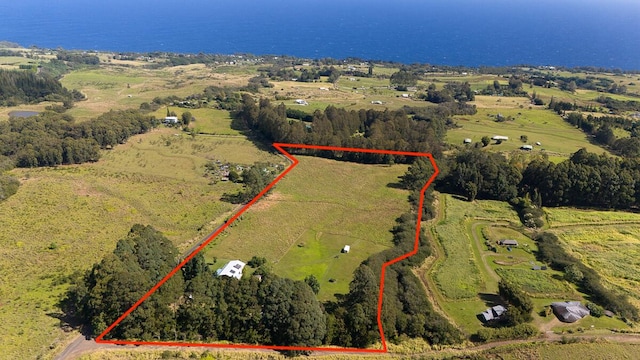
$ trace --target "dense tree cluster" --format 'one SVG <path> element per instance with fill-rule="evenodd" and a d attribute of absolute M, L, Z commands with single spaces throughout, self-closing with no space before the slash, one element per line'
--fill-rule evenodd
<path fill-rule="evenodd" d="M 612 113 L 616 114 L 620 114 L 629 111 L 640 111 L 640 101 L 628 100 L 619 100 L 606 96 L 600 96 L 595 100 L 604 106 L 609 109 Z"/>
<path fill-rule="evenodd" d="M 99 160 L 99 148 L 105 148 L 123 143 L 132 135 L 143 133 L 155 126 L 156 122 L 154 118 L 145 116 L 134 110 L 125 111 L 111 111 L 102 115 L 95 119 L 76 124 L 71 116 L 58 114 L 53 112 L 45 112 L 33 117 L 25 118 L 11 117 L 9 121 L 0 123 L 0 155 L 10 157 L 18 167 L 53 166 L 63 164 L 75 164 Z"/>
<path fill-rule="evenodd" d="M 485 95 L 513 96 L 526 96 L 529 94 L 522 88 L 523 84 L 523 80 L 527 79 L 521 76 L 513 75 L 509 77 L 508 84 L 506 85 L 501 84 L 498 80 L 494 80 L 493 84 L 489 85 L 484 89 L 480 90 L 480 94 Z"/>
<path fill-rule="evenodd" d="M 75 100 L 80 100 L 85 97 L 77 91 L 70 91 L 63 87 L 61 83 L 53 77 L 29 71 L 21 70 L 8 70 L 0 69 L 0 106 L 14 106 L 23 103 L 35 103 L 45 101 L 65 101 L 71 103 Z"/>
<path fill-rule="evenodd" d="M 406 91 L 410 87 L 416 86 L 419 78 L 416 72 L 405 69 L 401 69 L 401 70 L 391 75 L 390 80 L 390 85 L 395 87 L 398 91 Z"/>
<path fill-rule="evenodd" d="M 241 280 L 227 277 L 216 277 L 199 253 L 183 267 L 182 271 L 173 276 L 109 333 L 107 337 L 116 339 L 208 341 L 225 340 L 236 342 L 299 346 L 316 346 L 322 344 L 327 332 L 326 316 L 311 287 L 302 281 L 292 281 L 263 271 L 262 278 L 246 277 Z M 134 225 L 127 237 L 119 241 L 114 251 L 82 276 L 67 294 L 66 305 L 77 310 L 78 319 L 89 325 L 96 336 L 127 310 L 147 291 L 178 264 L 179 254 L 172 242 L 150 226 Z"/>
<path fill-rule="evenodd" d="M 476 198 L 493 199 L 505 201 L 515 198 L 518 194 L 518 185 L 522 178 L 520 171 L 509 163 L 502 155 L 473 149 L 468 149 L 448 158 L 446 163 L 447 173 L 438 183 L 444 190 L 465 196 L 471 201 Z"/>
<path fill-rule="evenodd" d="M 538 247 L 537 257 L 541 260 L 549 264 L 554 269 L 565 272 L 565 278 L 580 287 L 582 291 L 590 295 L 592 301 L 600 305 L 606 309 L 613 311 L 624 318 L 634 321 L 640 320 L 640 315 L 637 310 L 628 300 L 627 296 L 617 292 L 604 286 L 600 275 L 593 269 L 585 265 L 578 259 L 567 253 L 557 236 L 549 232 L 540 233 L 535 239 Z"/>
<path fill-rule="evenodd" d="M 597 155 L 582 149 L 573 154 L 569 159 L 557 164 L 543 158 L 533 159 L 523 170 L 508 162 L 502 155 L 482 151 L 478 149 L 468 149 L 448 158 L 443 167 L 444 171 L 437 184 L 442 190 L 464 196 L 471 200 L 477 198 L 507 201 L 514 200 L 517 196 L 528 197 L 534 200 L 536 206 L 580 206 L 606 208 L 629 209 L 640 205 L 640 165 L 638 158 L 616 158 L 605 155 Z"/>
<path fill-rule="evenodd" d="M 581 149 L 572 155 L 570 159 L 557 164 L 544 160 L 534 160 L 523 171 L 522 181 L 519 186 L 521 194 L 539 195 L 542 206 L 556 206 L 569 205 L 624 209 L 640 205 L 640 164 L 638 159 L 622 159 L 588 153 L 585 149 Z"/>
<path fill-rule="evenodd" d="M 435 84 L 431 84 L 428 88 L 427 93 L 420 95 L 420 97 L 430 102 L 439 104 L 442 103 L 455 102 L 453 101 L 464 102 L 475 100 L 475 94 L 471 89 L 469 82 L 460 83 L 456 82 L 451 82 L 446 84 L 442 90 L 437 90 Z"/>
<path fill-rule="evenodd" d="M 238 182 L 242 183 L 243 187 L 242 190 L 237 193 L 223 195 L 223 199 L 232 203 L 240 204 L 248 202 L 261 192 L 266 186 L 272 182 L 275 177 L 276 170 L 274 170 L 267 164 L 258 162 L 252 166 L 243 170 Z M 229 175 L 229 179 L 233 181 L 231 177 L 232 172 L 236 172 L 232 169 Z"/>
<path fill-rule="evenodd" d="M 94 54 L 90 54 L 83 52 L 57 51 L 56 58 L 59 60 L 78 65 L 82 64 L 83 65 L 97 65 L 101 62 L 98 56 Z"/>
<path fill-rule="evenodd" d="M 582 130 L 586 133 L 593 136 L 594 140 L 603 145 L 608 147 L 620 156 L 631 158 L 640 156 L 640 127 L 637 122 L 625 117 L 617 116 L 604 116 L 598 117 L 591 115 L 584 116 L 582 113 L 572 112 L 564 117 L 566 121 Z M 632 135 L 628 138 L 617 138 L 614 133 L 615 128 L 625 129 Z"/>
<path fill-rule="evenodd" d="M 296 143 L 363 148 L 393 149 L 403 151 L 414 151 L 429 152 L 437 156 L 441 153 L 441 146 L 447 117 L 434 110 L 429 117 L 425 116 L 420 120 L 410 118 L 404 111 L 348 110 L 329 106 L 323 111 L 315 111 L 310 124 L 299 121 L 293 121 L 287 118 L 287 109 L 285 105 L 272 106 L 268 99 L 263 99 L 257 104 L 249 94 L 243 94 L 242 105 L 236 116 L 246 127 L 259 133 L 269 141 L 276 142 Z M 351 161 L 369 163 L 404 162 L 409 161 L 400 155 L 394 157 L 377 154 L 353 153 L 332 153 L 320 152 L 319 155 L 344 159 Z"/>
<path fill-rule="evenodd" d="M 503 279 L 499 283 L 499 294 L 503 300 L 505 300 L 507 304 L 507 313 L 503 316 L 504 320 L 508 325 L 513 326 L 529 322 L 532 320 L 533 303 L 529 295 L 516 285 Z"/>

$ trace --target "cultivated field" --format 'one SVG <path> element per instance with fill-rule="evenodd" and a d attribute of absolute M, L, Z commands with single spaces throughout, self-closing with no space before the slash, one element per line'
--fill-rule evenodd
<path fill-rule="evenodd" d="M 254 205 L 238 220 L 206 249 L 206 256 L 210 261 L 217 257 L 216 266 L 222 266 L 226 260 L 239 259 L 247 262 L 253 255 L 266 257 L 276 274 L 300 280 L 313 273 L 319 280 L 321 285 L 320 300 L 332 299 L 335 293 L 346 293 L 353 272 L 359 264 L 369 256 L 391 246 L 392 235 L 389 231 L 394 226 L 396 218 L 408 209 L 407 192 L 386 185 L 395 183 L 406 170 L 406 165 L 385 166 L 356 164 L 311 157 L 299 156 L 300 164 L 278 183 L 271 194 Z M 351 250 L 349 254 L 340 253 L 344 245 L 351 245 Z"/>

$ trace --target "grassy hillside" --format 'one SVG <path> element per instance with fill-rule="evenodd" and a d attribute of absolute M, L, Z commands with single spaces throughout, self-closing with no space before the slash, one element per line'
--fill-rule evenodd
<path fill-rule="evenodd" d="M 222 222 L 232 209 L 232 205 L 218 200 L 224 192 L 235 191 L 237 184 L 219 183 L 214 186 L 204 176 L 204 164 L 210 159 L 250 164 L 256 161 L 282 162 L 280 157 L 259 150 L 245 138 L 218 138 L 199 136 L 194 139 L 171 129 L 159 129 L 147 134 L 131 138 L 128 143 L 105 152 L 100 162 L 76 166 L 62 166 L 55 168 L 17 169 L 12 172 L 21 178 L 22 184 L 17 194 L 0 204 L 3 225 L 0 230 L 0 301 L 0 358 L 24 358 L 47 347 L 62 335 L 57 317 L 59 313 L 55 305 L 66 288 L 66 277 L 76 270 L 86 269 L 113 250 L 117 240 L 123 237 L 134 223 L 150 224 L 162 231 L 182 250 L 186 250 L 191 244 L 201 238 Z"/>
<path fill-rule="evenodd" d="M 320 298 L 324 300 L 332 298 L 334 293 L 346 293 L 353 271 L 366 258 L 391 246 L 392 235 L 389 231 L 393 226 L 396 218 L 408 209 L 407 192 L 386 185 L 397 182 L 397 178 L 407 170 L 405 165 L 386 166 L 353 164 L 317 158 L 300 156 L 300 165 L 278 183 L 272 193 L 252 207 L 234 224 L 205 250 L 208 259 L 218 258 L 217 266 L 222 266 L 226 260 L 237 259 L 248 261 L 253 255 L 266 257 L 278 275 L 301 280 L 313 273 L 320 281 L 321 287 Z M 340 252 L 344 245 L 351 245 L 351 253 L 345 254 Z"/>

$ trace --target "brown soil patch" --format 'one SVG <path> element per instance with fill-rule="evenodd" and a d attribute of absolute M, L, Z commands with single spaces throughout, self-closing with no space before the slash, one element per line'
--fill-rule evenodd
<path fill-rule="evenodd" d="M 283 201 L 287 201 L 286 196 L 279 192 L 273 192 L 267 195 L 262 198 L 252 205 L 250 209 L 254 211 L 261 211 L 265 210 L 269 208 L 273 205 L 277 203 Z"/>

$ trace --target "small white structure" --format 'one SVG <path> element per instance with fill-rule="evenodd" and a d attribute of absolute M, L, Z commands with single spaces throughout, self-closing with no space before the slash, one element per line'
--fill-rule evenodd
<path fill-rule="evenodd" d="M 301 105 L 306 105 L 304 106 L 308 105 L 308 102 L 302 99 L 296 99 L 295 102 L 296 104 Z"/>
<path fill-rule="evenodd" d="M 463 141 L 464 144 L 470 144 L 472 141 L 472 139 L 470 138 L 465 138 Z"/>
<path fill-rule="evenodd" d="M 382 103 L 382 101 L 378 100 L 374 100 L 376 101 L 371 101 L 371 104 L 376 104 L 381 105 Z"/>
<path fill-rule="evenodd" d="M 350 245 L 345 245 L 342 250 L 342 253 L 349 253 L 350 251 Z"/>
<path fill-rule="evenodd" d="M 492 137 L 492 140 L 499 141 L 507 141 L 509 138 L 506 136 L 505 136 L 496 135 Z"/>
<path fill-rule="evenodd" d="M 178 122 L 178 118 L 175 116 L 168 116 L 164 118 L 163 123 L 168 124 L 177 124 Z"/>
<path fill-rule="evenodd" d="M 535 145 L 540 146 L 541 146 L 541 143 L 540 142 L 536 142 Z"/>
<path fill-rule="evenodd" d="M 217 270 L 215 274 L 217 276 L 224 276 L 233 277 L 237 279 L 242 279 L 242 271 L 246 264 L 244 262 L 237 260 L 232 260 L 223 267 Z"/>
<path fill-rule="evenodd" d="M 525 150 L 529 151 L 533 150 L 533 146 L 531 145 L 522 145 L 520 148 L 521 150 Z"/>
<path fill-rule="evenodd" d="M 319 90 L 325 91 L 329 91 L 329 89 L 325 87 L 320 87 Z"/>
<path fill-rule="evenodd" d="M 409 98 L 409 94 L 403 93 L 401 96 L 404 98 Z"/>

